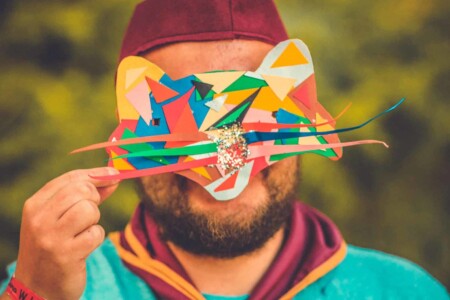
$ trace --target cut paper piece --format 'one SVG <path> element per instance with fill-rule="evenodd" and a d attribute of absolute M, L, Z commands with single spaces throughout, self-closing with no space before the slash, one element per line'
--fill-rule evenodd
<path fill-rule="evenodd" d="M 211 177 L 205 167 L 195 167 L 197 168 L 192 168 L 191 170 L 196 173 L 210 180 L 211 180 Z M 184 162 L 195 161 L 193 160 L 195 159 L 190 156 L 188 156 L 184 161 Z"/>
<path fill-rule="evenodd" d="M 138 78 L 140 76 L 146 71 L 147 67 L 142 67 L 140 68 L 136 68 L 130 69 L 126 71 L 125 88 L 128 89 Z"/>
<path fill-rule="evenodd" d="M 189 92 L 183 95 L 176 101 L 171 102 L 163 106 L 164 115 L 166 119 L 168 125 L 171 132 L 174 132 L 174 129 L 182 113 L 184 108 L 187 104 L 194 90 L 192 88 Z"/>
<path fill-rule="evenodd" d="M 258 94 L 259 93 L 259 89 L 251 95 L 239 105 L 229 112 L 219 120 L 210 127 L 216 128 L 220 128 L 224 126 L 229 125 L 236 122 L 242 122 L 246 113 L 250 107 L 252 103 Z"/>
<path fill-rule="evenodd" d="M 314 75 L 312 75 L 308 78 L 298 87 L 291 93 L 292 97 L 294 98 L 304 105 L 310 110 L 314 110 L 315 108 L 315 104 L 317 101 L 317 95 L 316 88 L 315 79 Z"/>
<path fill-rule="evenodd" d="M 164 85 L 159 83 L 148 77 L 146 77 L 146 80 L 149 86 L 154 98 L 155 98 L 156 102 L 160 103 L 164 101 L 179 95 L 178 92 L 175 91 Z"/>
<path fill-rule="evenodd" d="M 272 65 L 271 67 L 274 68 L 290 66 L 298 65 L 303 64 L 307 64 L 308 62 L 304 55 L 301 52 L 294 43 L 290 42 L 286 48 L 283 52 Z"/>
<path fill-rule="evenodd" d="M 139 84 L 128 93 L 127 92 L 126 97 L 146 123 L 148 126 L 152 117 L 151 104 L 150 106 L 149 92 L 147 84 L 143 80 Z"/>
<path fill-rule="evenodd" d="M 385 111 L 359 125 L 346 128 L 336 128 L 336 121 L 343 113 L 334 119 L 317 100 L 316 85 L 311 55 L 303 42 L 294 39 L 281 42 L 268 53 L 256 71 L 215 71 L 187 76 L 174 81 L 157 66 L 140 57 L 127 57 L 119 65 L 116 88 L 118 112 L 120 123 L 107 142 L 86 147 L 73 151 L 80 152 L 105 147 L 110 157 L 108 164 L 119 169 L 121 174 L 106 177 L 110 179 L 124 179 L 173 172 L 192 180 L 206 189 L 215 199 L 223 201 L 235 198 L 244 190 L 251 178 L 267 167 L 286 157 L 309 153 L 313 153 L 334 160 L 342 157 L 342 147 L 381 142 L 370 140 L 341 143 L 337 134 L 358 129 L 400 105 L 404 99 Z"/>
<path fill-rule="evenodd" d="M 249 158 L 254 159 L 260 157 L 271 155 L 291 153 L 293 155 L 298 155 L 299 152 L 302 152 L 314 150 L 320 150 L 333 148 L 354 146 L 368 144 L 380 144 L 387 148 L 390 148 L 385 142 L 376 140 L 362 140 L 360 141 L 347 142 L 332 144 L 308 145 L 285 145 L 263 146 L 250 146 L 250 154 Z"/>
<path fill-rule="evenodd" d="M 228 72 L 216 72 L 199 74 L 195 74 L 195 76 L 203 82 L 206 83 L 213 85 L 213 89 L 215 93 L 220 93 L 245 73 L 246 72 L 240 71 L 232 71 Z"/>
<path fill-rule="evenodd" d="M 89 176 L 95 179 L 102 180 L 119 180 L 135 178 L 160 174 L 180 171 L 182 170 L 186 170 L 202 166 L 214 164 L 217 162 L 217 155 L 209 157 L 192 161 L 156 167 L 147 169 L 128 171 L 118 174 L 114 175 L 98 176 Z"/>
<path fill-rule="evenodd" d="M 201 132 L 195 132 L 193 133 L 169 134 L 165 135 L 145 136 L 147 137 L 132 138 L 124 140 L 119 141 L 113 140 L 109 142 L 100 143 L 85 147 L 74 150 L 69 154 L 71 154 L 100 149 L 110 147 L 135 144 L 147 142 L 154 142 L 177 141 L 185 141 L 196 142 L 206 140 L 208 140 L 207 135 Z"/>
<path fill-rule="evenodd" d="M 283 124 L 277 123 L 255 122 L 244 122 L 242 125 L 245 131 L 270 131 L 274 129 L 283 129 L 311 127 L 318 127 L 331 124 L 336 122 L 350 107 L 352 103 L 349 103 L 336 117 L 329 120 L 324 119 L 318 114 L 315 116 L 319 115 L 319 117 L 316 117 L 316 124 L 302 124 L 304 123 L 296 124 Z M 332 126 L 329 127 L 333 128 Z"/>
<path fill-rule="evenodd" d="M 269 86 L 277 96 L 280 100 L 284 100 L 287 95 L 292 88 L 297 79 L 293 78 L 288 78 L 270 75 L 262 75 L 262 76 L 268 84 Z"/>
<path fill-rule="evenodd" d="M 110 153 L 113 160 L 113 167 L 117 169 L 117 170 L 121 170 L 125 171 L 130 170 L 135 170 L 135 168 L 129 163 L 124 159 L 116 159 L 116 158 L 118 155 L 113 151 L 110 152 Z"/>
<path fill-rule="evenodd" d="M 234 176 L 236 174 L 228 174 L 224 176 L 226 177 L 221 178 L 206 186 L 205 185 L 205 189 L 214 196 L 216 200 L 223 201 L 227 201 L 236 198 L 244 189 L 247 186 L 250 179 L 250 175 L 254 165 L 254 161 L 251 161 L 246 164 L 237 172 L 237 176 L 234 188 L 221 191 L 215 192 L 216 188 L 219 186 L 231 176 Z"/>
<path fill-rule="evenodd" d="M 205 83 L 198 81 L 192 80 L 192 83 L 200 95 L 203 100 L 206 96 L 207 96 L 211 89 L 212 89 L 213 85 L 206 83 Z"/>
<path fill-rule="evenodd" d="M 218 112 L 212 109 L 208 112 L 199 129 L 201 131 L 207 131 L 208 128 L 212 128 L 210 127 L 219 119 L 223 118 L 229 111 L 225 106 L 222 106 Z"/>
<path fill-rule="evenodd" d="M 211 108 L 217 112 L 219 112 L 224 103 L 228 96 L 229 95 L 226 94 L 219 96 L 210 101 L 206 102 L 205 104 L 206 106 Z"/>
<path fill-rule="evenodd" d="M 234 173 L 226 180 L 213 191 L 218 192 L 230 189 L 234 187 L 238 176 L 238 173 Z"/>

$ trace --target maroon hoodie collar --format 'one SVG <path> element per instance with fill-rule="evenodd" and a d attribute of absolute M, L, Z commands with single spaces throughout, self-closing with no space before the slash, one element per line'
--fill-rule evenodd
<path fill-rule="evenodd" d="M 345 257 L 345 244 L 339 231 L 334 223 L 323 214 L 301 202 L 295 202 L 284 243 L 280 252 L 266 273 L 250 294 L 250 299 L 278 299 L 287 293 L 296 293 L 325 274 L 336 266 Z M 195 286 L 190 278 L 165 242 L 161 240 L 156 223 L 145 211 L 143 204 L 139 204 L 130 222 L 131 229 L 138 241 L 150 254 L 151 258 L 164 264 L 193 286 Z M 146 282 L 159 299 L 189 299 L 164 280 L 124 260 L 125 265 L 134 273 Z M 133 252 L 123 231 L 120 235 L 120 246 L 129 252 Z"/>

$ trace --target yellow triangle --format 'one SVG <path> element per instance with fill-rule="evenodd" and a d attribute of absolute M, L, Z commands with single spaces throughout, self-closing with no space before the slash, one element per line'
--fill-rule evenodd
<path fill-rule="evenodd" d="M 228 72 L 223 72 L 205 73 L 195 74 L 195 76 L 203 82 L 206 83 L 211 84 L 213 85 L 212 90 L 217 93 L 221 93 L 221 92 L 235 81 L 246 72 L 242 71 L 230 71 Z"/>
<path fill-rule="evenodd" d="M 301 52 L 293 42 L 292 42 L 288 44 L 288 45 L 285 49 L 272 65 L 271 67 L 274 68 L 280 67 L 291 66 L 302 64 L 307 64 L 308 62 L 304 55 Z"/>
<path fill-rule="evenodd" d="M 330 131 L 335 129 L 332 125 L 328 124 L 327 124 L 325 125 L 324 125 L 316 127 L 317 129 L 317 131 Z M 330 121 L 324 118 L 318 113 L 316 113 L 316 124 L 324 123 Z"/>
<path fill-rule="evenodd" d="M 111 156 L 113 164 L 113 167 L 118 170 L 135 170 L 135 168 L 129 163 L 124 159 L 112 159 L 118 156 L 114 151 L 111 151 Z"/>
<path fill-rule="evenodd" d="M 139 76 L 143 74 L 147 68 L 148 67 L 139 67 L 141 68 L 136 68 L 130 69 L 126 71 L 125 80 L 125 87 L 126 89 L 130 87 L 134 81 L 139 78 Z"/>
<path fill-rule="evenodd" d="M 211 177 L 207 171 L 205 167 L 197 167 L 195 168 L 191 168 L 192 171 L 208 179 L 209 180 L 211 180 Z M 193 161 L 194 159 L 192 157 L 188 156 L 184 161 L 184 162 Z"/>
<path fill-rule="evenodd" d="M 283 101 L 289 92 L 292 88 L 297 79 L 293 78 L 276 76 L 270 75 L 261 75 L 279 99 Z"/>

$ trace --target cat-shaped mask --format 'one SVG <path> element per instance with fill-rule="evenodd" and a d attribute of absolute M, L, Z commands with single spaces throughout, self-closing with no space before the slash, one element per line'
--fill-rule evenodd
<path fill-rule="evenodd" d="M 335 121 L 317 100 L 316 89 L 312 59 L 307 46 L 298 39 L 282 41 L 270 51 L 256 71 L 217 71 L 195 74 L 174 81 L 156 65 L 141 57 L 126 57 L 119 65 L 116 85 L 118 116 L 120 123 L 107 142 L 84 148 L 76 151 L 106 148 L 111 159 L 109 165 L 120 171 L 119 175 L 107 177 L 122 179 L 172 172 L 182 175 L 200 184 L 217 200 L 230 200 L 239 195 L 247 185 L 250 179 L 262 170 L 285 157 L 307 153 L 314 153 L 333 159 L 339 159 L 342 155 L 342 147 L 366 143 L 382 143 L 371 140 L 341 143 L 336 133 L 358 128 L 335 129 Z"/>

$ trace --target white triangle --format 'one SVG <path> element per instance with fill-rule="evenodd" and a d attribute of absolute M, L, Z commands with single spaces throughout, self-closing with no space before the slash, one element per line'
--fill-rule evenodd
<path fill-rule="evenodd" d="M 217 112 L 219 112 L 224 103 L 228 96 L 228 94 L 223 94 L 225 95 L 222 95 L 213 99 L 213 100 L 207 102 L 204 104 L 212 109 L 213 109 Z"/>

